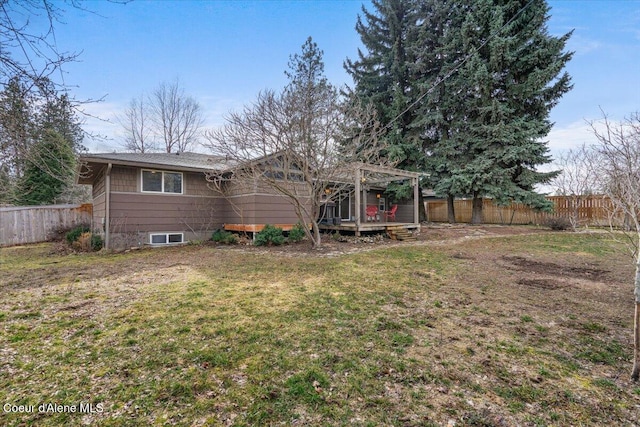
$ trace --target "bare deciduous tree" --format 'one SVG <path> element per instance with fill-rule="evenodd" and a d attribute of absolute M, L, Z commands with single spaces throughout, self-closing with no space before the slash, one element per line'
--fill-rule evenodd
<path fill-rule="evenodd" d="M 61 7 L 60 2 L 49 0 L 26 0 L 10 1 L 2 0 L 0 4 L 0 84 L 6 85 L 11 78 L 17 77 L 42 93 L 46 91 L 49 77 L 59 70 L 63 64 L 74 61 L 78 57 L 78 53 L 61 52 L 56 44 L 55 33 L 55 24 L 59 21 L 64 11 Z M 39 20 L 43 20 L 48 24 L 41 29 L 36 27 Z M 70 7 L 79 7 L 75 2 L 69 2 Z"/>
<path fill-rule="evenodd" d="M 170 83 L 161 82 L 149 97 L 142 96 L 131 100 L 129 105 L 118 119 L 125 133 L 124 146 L 127 150 L 143 153 L 162 149 L 168 153 L 189 151 L 199 140 L 200 130 L 204 122 L 202 108 L 194 98 L 186 95 L 178 79 Z M 165 146 L 160 148 L 160 144 Z"/>
<path fill-rule="evenodd" d="M 556 189 L 556 194 L 564 196 L 569 200 L 571 215 L 569 218 L 573 229 L 579 228 L 579 207 L 582 200 L 586 197 L 593 193 L 594 187 L 596 183 L 596 175 L 593 163 L 593 151 L 584 144 L 579 147 L 567 151 L 559 156 L 555 163 L 558 168 L 561 169 L 561 173 L 554 178 L 551 183 Z"/>
<path fill-rule="evenodd" d="M 634 362 L 631 377 L 636 382 L 640 376 L 640 113 L 635 113 L 620 123 L 614 123 L 605 116 L 600 123 L 592 122 L 591 127 L 599 143 L 593 148 L 598 161 L 594 163 L 599 181 L 600 188 L 610 200 L 614 211 L 610 217 L 612 222 L 622 217 L 626 226 L 624 231 L 628 248 L 636 264 L 634 293 L 635 297 L 634 330 Z"/>
<path fill-rule="evenodd" d="M 151 125 L 149 121 L 146 103 L 143 96 L 132 99 L 122 115 L 116 118 L 125 131 L 124 144 L 124 148 L 129 151 L 141 153 L 157 151 L 157 144 L 153 134 Z"/>
<path fill-rule="evenodd" d="M 226 125 L 219 129 L 205 132 L 206 145 L 215 154 L 224 156 L 237 166 L 230 176 L 209 173 L 209 180 L 216 182 L 223 191 L 220 181 L 229 180 L 265 186 L 288 199 L 313 246 L 318 247 L 321 243 L 319 220 L 323 207 L 343 190 L 353 184 L 349 178 L 350 167 L 356 160 L 384 164 L 386 160 L 379 158 L 383 148 L 377 137 L 382 129 L 376 119 L 373 109 L 361 108 L 354 103 L 347 107 L 336 103 L 316 112 L 313 118 L 314 127 L 321 123 L 322 134 L 315 134 L 313 138 L 303 139 L 305 125 L 292 112 L 292 100 L 285 95 L 277 95 L 272 92 L 262 92 L 254 104 L 244 108 L 242 112 L 228 114 Z M 352 129 L 359 129 L 356 135 L 347 134 Z M 345 122 L 354 125 L 346 127 Z M 348 143 L 338 143 L 349 139 Z"/>
<path fill-rule="evenodd" d="M 348 176 L 350 162 L 379 160 L 383 148 L 378 139 L 381 129 L 372 108 L 363 108 L 357 101 L 343 102 L 335 88 L 329 84 L 324 75 L 323 53 L 309 37 L 302 47 L 302 53 L 291 56 L 287 75 L 290 83 L 280 95 L 270 90 L 260 93 L 256 102 L 246 107 L 239 113 L 231 113 L 226 118 L 227 123 L 221 128 L 206 133 L 206 145 L 216 154 L 224 156 L 237 165 L 231 179 L 265 186 L 288 199 L 295 211 L 298 219 L 315 248 L 321 244 L 321 237 L 318 223 L 322 207 L 343 188 L 350 184 Z M 209 180 L 220 181 L 224 176 L 211 174 Z"/>
<path fill-rule="evenodd" d="M 150 98 L 149 108 L 151 113 L 151 118 L 154 123 L 156 132 L 164 142 L 166 153 L 187 151 L 198 141 L 199 131 L 203 124 L 202 111 L 201 107 L 195 99 L 185 94 L 178 80 L 171 83 L 163 82 L 154 90 Z"/>

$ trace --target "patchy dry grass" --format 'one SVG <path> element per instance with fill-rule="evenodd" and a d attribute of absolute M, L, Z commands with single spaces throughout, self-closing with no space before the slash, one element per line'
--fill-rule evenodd
<path fill-rule="evenodd" d="M 640 387 L 630 382 L 632 288 L 626 259 L 612 251 L 606 234 L 545 233 L 531 236 L 516 236 L 401 246 L 329 258 L 307 256 L 282 258 L 278 253 L 242 251 L 204 246 L 147 250 L 118 255 L 55 255 L 49 244 L 1 250 L 0 343 L 0 404 L 35 405 L 33 413 L 1 413 L 2 425 L 291 425 L 376 425 L 421 426 L 454 424 L 473 426 L 548 425 L 632 425 L 640 423 Z M 75 406 L 81 403 L 102 404 L 102 411 L 75 413 L 38 413 L 39 403 Z"/>

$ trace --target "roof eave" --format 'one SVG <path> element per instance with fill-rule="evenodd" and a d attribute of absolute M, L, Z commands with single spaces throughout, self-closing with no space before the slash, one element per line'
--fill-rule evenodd
<path fill-rule="evenodd" d="M 195 166 L 171 165 L 154 162 L 144 162 L 128 160 L 103 158 L 99 157 L 81 156 L 79 161 L 86 164 L 90 163 L 105 164 L 110 164 L 125 166 L 171 170 L 186 172 L 213 172 L 222 170 L 212 167 L 206 168 Z"/>

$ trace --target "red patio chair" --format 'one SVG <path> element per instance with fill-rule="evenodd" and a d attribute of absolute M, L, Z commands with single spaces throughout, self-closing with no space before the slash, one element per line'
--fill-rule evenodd
<path fill-rule="evenodd" d="M 398 206 L 397 204 L 394 204 L 389 211 L 384 212 L 385 220 L 386 221 L 392 220 L 395 221 L 395 217 Z"/>
<path fill-rule="evenodd" d="M 368 205 L 366 208 L 366 215 L 367 221 L 378 221 L 379 219 L 378 214 L 378 210 L 377 206 L 373 205 Z"/>

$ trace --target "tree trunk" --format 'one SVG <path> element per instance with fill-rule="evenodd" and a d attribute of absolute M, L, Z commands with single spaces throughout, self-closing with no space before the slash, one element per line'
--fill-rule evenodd
<path fill-rule="evenodd" d="M 471 224 L 483 224 L 483 198 L 476 193 L 473 197 L 472 204 L 472 217 Z"/>
<path fill-rule="evenodd" d="M 640 377 L 640 302 L 638 302 L 638 298 L 636 298 L 634 320 L 634 363 L 631 375 L 631 380 L 637 382 Z"/>
<path fill-rule="evenodd" d="M 312 236 L 313 234 L 312 241 L 312 246 L 315 250 L 321 246 L 321 235 L 318 224 L 315 222 L 313 222 L 312 227 Z"/>
<path fill-rule="evenodd" d="M 455 208 L 454 204 L 455 198 L 453 195 L 448 195 L 447 198 L 447 203 L 448 221 L 451 225 L 452 224 L 456 223 L 455 212 Z"/>
<path fill-rule="evenodd" d="M 637 260 L 635 276 L 635 287 L 634 291 L 635 299 L 634 326 L 634 363 L 632 371 L 631 378 L 633 381 L 637 381 L 640 377 L 640 253 L 639 251 Z M 640 247 L 640 240 L 638 244 Z"/>
<path fill-rule="evenodd" d="M 426 212 L 424 197 L 422 193 L 421 189 L 419 189 L 418 194 L 418 213 L 419 211 L 418 218 L 419 222 L 424 222 L 428 220 Z"/>

